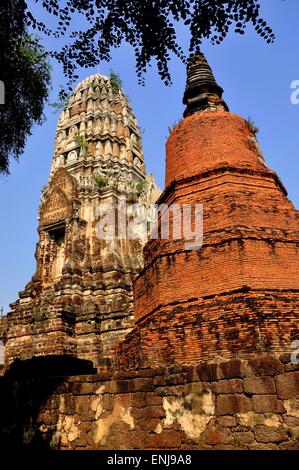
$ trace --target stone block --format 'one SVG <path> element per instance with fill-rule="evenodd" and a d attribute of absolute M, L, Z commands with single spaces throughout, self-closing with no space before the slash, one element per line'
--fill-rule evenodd
<path fill-rule="evenodd" d="M 208 445 L 216 445 L 227 444 L 231 443 L 233 439 L 229 430 L 225 429 L 210 428 L 205 430 L 203 434 L 203 438 Z"/>
<path fill-rule="evenodd" d="M 235 417 L 231 416 L 221 416 L 218 421 L 220 426 L 225 427 L 233 427 L 237 425 L 237 421 Z"/>
<path fill-rule="evenodd" d="M 160 434 L 147 434 L 145 442 L 145 448 L 154 449 L 176 449 L 180 448 L 181 443 L 180 434 L 178 431 L 172 430 L 165 430 Z"/>
<path fill-rule="evenodd" d="M 299 395 L 299 371 L 297 372 L 290 372 L 282 375 L 278 375 L 275 379 L 277 391 L 278 398 L 284 399 L 288 399 L 297 398 Z"/>
<path fill-rule="evenodd" d="M 161 405 L 162 403 L 162 397 L 155 395 L 155 393 L 153 392 L 148 392 L 145 397 L 146 401 L 146 404 L 150 406 L 153 405 Z"/>
<path fill-rule="evenodd" d="M 211 388 L 214 394 L 219 394 L 243 393 L 243 381 L 240 379 L 230 379 L 228 380 L 221 380 L 216 382 L 212 382 L 211 384 Z"/>
<path fill-rule="evenodd" d="M 233 415 L 237 413 L 244 413 L 248 412 L 252 410 L 252 404 L 251 399 L 243 395 L 234 394 L 236 395 L 230 394 L 232 395 L 219 395 L 216 399 L 216 413 L 220 415 Z"/>
<path fill-rule="evenodd" d="M 146 417 L 138 420 L 138 424 L 143 431 L 150 432 L 154 432 L 160 422 L 160 419 L 156 418 L 150 418 Z"/>
<path fill-rule="evenodd" d="M 253 376 L 274 376 L 280 374 L 284 372 L 284 367 L 282 363 L 278 359 L 274 357 L 267 356 L 265 357 L 261 357 L 248 360 L 248 367 L 246 371 L 246 376 L 252 377 Z"/>
<path fill-rule="evenodd" d="M 72 388 L 72 393 L 75 395 L 92 395 L 90 394 L 94 393 L 94 384 L 92 383 L 85 382 L 81 383 L 73 383 Z"/>
<path fill-rule="evenodd" d="M 272 395 L 258 395 L 252 397 L 253 404 L 253 408 L 256 413 L 284 413 L 285 409 L 282 401 L 278 400 L 276 396 Z"/>
<path fill-rule="evenodd" d="M 236 444 L 244 446 L 242 445 L 244 445 L 252 443 L 254 440 L 254 436 L 253 432 L 249 431 L 245 431 L 247 432 L 235 432 L 234 431 L 233 436 L 235 439 Z"/>
<path fill-rule="evenodd" d="M 89 401 L 88 397 L 82 396 L 77 396 L 75 402 L 75 406 L 76 412 L 80 415 L 84 413 L 84 412 L 88 412 L 91 411 L 90 408 L 90 399 Z"/>
<path fill-rule="evenodd" d="M 164 418 L 165 416 L 165 411 L 163 407 L 161 406 L 148 406 L 145 410 L 145 415 L 149 418 Z"/>
<path fill-rule="evenodd" d="M 284 353 L 280 355 L 279 358 L 282 363 L 285 364 L 289 363 L 291 359 L 291 354 L 289 353 Z"/>
<path fill-rule="evenodd" d="M 263 443 L 278 443 L 289 440 L 288 436 L 285 430 L 281 427 L 277 428 L 278 427 L 272 427 L 264 425 L 256 425 L 254 429 L 254 434 L 257 441 Z"/>
<path fill-rule="evenodd" d="M 299 417 L 287 416 L 285 415 L 283 418 L 284 422 L 287 426 L 294 427 L 299 427 Z"/>
<path fill-rule="evenodd" d="M 276 394 L 276 392 L 274 380 L 272 377 L 257 377 L 255 378 L 244 378 L 244 391 L 245 393 L 258 394 Z"/>
<path fill-rule="evenodd" d="M 229 361 L 221 363 L 219 365 L 222 377 L 227 379 L 234 378 L 241 378 L 244 376 L 242 364 L 242 361 L 238 359 L 234 359 Z"/>
<path fill-rule="evenodd" d="M 145 397 L 145 393 L 141 392 L 136 392 L 131 395 L 132 399 L 132 406 L 138 408 L 144 408 L 146 404 Z"/>
<path fill-rule="evenodd" d="M 154 389 L 154 379 L 150 378 L 137 378 L 133 380 L 133 386 L 132 390 L 137 391 L 141 391 L 145 392 L 146 391 L 150 391 Z"/>
<path fill-rule="evenodd" d="M 200 364 L 197 368 L 197 373 L 198 377 L 200 380 L 205 382 L 214 381 L 222 378 L 220 373 L 219 368 L 217 363 L 213 363 L 207 364 L 209 363 L 202 363 L 204 364 Z"/>

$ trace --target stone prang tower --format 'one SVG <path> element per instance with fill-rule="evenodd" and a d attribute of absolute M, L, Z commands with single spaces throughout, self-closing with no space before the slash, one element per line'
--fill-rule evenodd
<path fill-rule="evenodd" d="M 112 351 L 133 325 L 132 296 L 132 282 L 143 265 L 142 246 L 147 238 L 130 240 L 123 238 L 102 239 L 98 234 L 97 225 L 105 211 L 105 207 L 116 206 L 121 198 L 128 204 L 140 202 L 145 205 L 155 201 L 160 193 L 151 175 L 146 178 L 140 130 L 128 100 L 117 83 L 102 75 L 93 75 L 77 86 L 59 120 L 49 182 L 42 194 L 39 215 L 39 240 L 36 251 L 37 268 L 32 280 L 20 294 L 20 299 L 12 305 L 12 312 L 7 316 L 6 341 L 6 360 L 8 364 L 15 359 L 28 359 L 39 356 L 59 355 L 91 360 L 94 366 L 105 366 L 111 363 Z"/>

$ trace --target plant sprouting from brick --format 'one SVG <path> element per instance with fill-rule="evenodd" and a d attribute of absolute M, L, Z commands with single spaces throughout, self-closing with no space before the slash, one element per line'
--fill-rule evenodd
<path fill-rule="evenodd" d="M 88 145 L 86 141 L 86 136 L 79 133 L 76 133 L 74 137 L 74 140 L 76 144 L 80 147 L 80 152 L 81 152 L 84 159 L 86 159 L 88 155 L 87 151 L 88 147 Z"/>
<path fill-rule="evenodd" d="M 65 111 L 68 105 L 71 94 L 72 93 L 70 93 L 63 96 L 59 95 L 60 99 L 58 101 L 50 103 L 49 104 L 50 107 L 53 108 L 53 114 L 57 114 L 59 112 Z M 61 88 L 62 90 L 62 87 Z"/>
<path fill-rule="evenodd" d="M 259 129 L 255 124 L 251 117 L 248 117 L 247 121 L 246 119 L 245 121 L 249 130 L 253 133 L 255 134 L 259 132 Z"/>
<path fill-rule="evenodd" d="M 93 179 L 97 185 L 101 188 L 106 187 L 108 183 L 108 179 L 102 175 L 98 173 L 96 173 L 93 175 Z"/>
<path fill-rule="evenodd" d="M 145 179 L 141 181 L 137 182 L 135 186 L 135 188 L 138 194 L 142 194 L 141 193 L 145 187 L 146 185 Z"/>
<path fill-rule="evenodd" d="M 179 120 L 172 122 L 174 123 L 169 126 L 168 127 L 168 137 L 171 134 L 174 129 L 182 120 L 183 119 L 177 119 Z"/>
<path fill-rule="evenodd" d="M 113 91 L 118 91 L 121 89 L 122 85 L 122 81 L 119 74 L 116 73 L 112 70 L 110 70 L 110 80 L 111 86 Z"/>

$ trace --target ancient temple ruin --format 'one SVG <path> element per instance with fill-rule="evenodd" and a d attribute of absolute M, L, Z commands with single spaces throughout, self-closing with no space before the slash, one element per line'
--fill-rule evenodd
<path fill-rule="evenodd" d="M 0 322 L 0 335 L 5 344 L 6 370 L 0 381 L 1 439 L 11 446 L 59 449 L 299 449 L 299 372 L 298 355 L 299 329 L 299 214 L 287 196 L 287 191 L 275 172 L 268 168 L 258 143 L 255 130 L 245 119 L 230 112 L 210 67 L 202 53 L 189 59 L 186 87 L 183 100 L 186 107 L 183 119 L 171 132 L 166 145 L 166 178 L 164 191 L 160 194 L 152 176 L 145 176 L 140 134 L 135 118 L 122 91 L 114 88 L 106 77 L 94 76 L 79 84 L 59 122 L 50 180 L 42 195 L 37 252 L 37 271 L 8 316 Z M 148 207 L 155 201 L 162 207 L 191 205 L 203 207 L 202 243 L 192 248 L 188 236 L 162 236 L 165 212 L 158 213 L 155 224 L 139 239 L 102 239 L 97 236 L 97 208 L 106 202 L 115 207 L 121 195 L 130 204 L 137 201 Z M 48 366 L 53 358 L 64 359 L 65 368 L 54 369 Z M 175 227 L 174 212 L 166 220 Z M 76 359 L 71 371 L 68 361 Z M 92 369 L 79 367 L 88 362 Z"/>
<path fill-rule="evenodd" d="M 111 363 L 113 350 L 133 325 L 132 292 L 132 282 L 143 265 L 142 248 L 148 236 L 138 239 L 118 238 L 102 239 L 98 233 L 98 223 L 102 215 L 101 208 L 113 206 L 117 209 L 120 200 L 124 200 L 128 206 L 139 202 L 145 205 L 154 203 L 160 193 L 151 175 L 146 176 L 140 131 L 138 124 L 127 98 L 121 89 L 106 77 L 98 74 L 86 79 L 76 87 L 59 119 L 49 181 L 42 192 L 39 214 L 39 240 L 36 250 L 36 272 L 16 302 L 11 305 L 12 309 L 7 318 L 5 357 L 7 365 L 16 359 L 26 360 L 39 356 L 59 355 L 91 360 L 94 366 L 105 366 Z"/>

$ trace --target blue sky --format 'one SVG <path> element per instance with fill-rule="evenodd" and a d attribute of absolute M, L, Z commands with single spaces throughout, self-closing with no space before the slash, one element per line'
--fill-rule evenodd
<path fill-rule="evenodd" d="M 298 55 L 299 49 L 299 0 L 261 0 L 262 14 L 276 33 L 276 42 L 270 46 L 258 36 L 250 26 L 243 37 L 232 32 L 220 46 L 212 46 L 206 41 L 202 48 L 212 67 L 217 81 L 225 90 L 224 96 L 231 111 L 246 117 L 251 117 L 259 128 L 258 138 L 269 166 L 277 172 L 285 185 L 295 206 L 299 208 L 298 182 L 299 178 L 299 134 L 298 130 L 299 106 L 291 103 L 291 82 L 299 79 Z M 47 182 L 53 150 L 55 131 L 58 115 L 54 115 L 51 107 L 45 109 L 46 121 L 42 126 L 35 127 L 20 162 L 11 164 L 11 175 L 0 179 L 0 208 L 2 221 L 0 235 L 0 304 L 7 313 L 9 303 L 17 299 L 17 294 L 30 279 L 35 270 L 34 252 L 37 241 L 37 213 L 41 189 Z M 146 75 L 146 87 L 138 86 L 135 70 L 134 56 L 130 47 L 125 44 L 113 52 L 111 63 L 100 63 L 100 73 L 108 75 L 110 68 L 119 73 L 123 82 L 124 91 L 129 95 L 140 126 L 144 128 L 143 142 L 147 171 L 153 173 L 160 187 L 164 187 L 166 129 L 180 118 L 183 110 L 182 97 L 185 84 L 185 67 L 174 57 L 171 63 L 172 87 L 167 87 L 161 82 L 154 63 Z M 65 83 L 60 67 L 53 63 L 53 88 L 50 101 L 56 101 L 59 85 Z M 187 30 L 179 24 L 178 31 L 180 40 L 185 49 L 189 39 Z M 80 81 L 91 74 L 96 73 L 97 69 L 80 69 Z"/>

